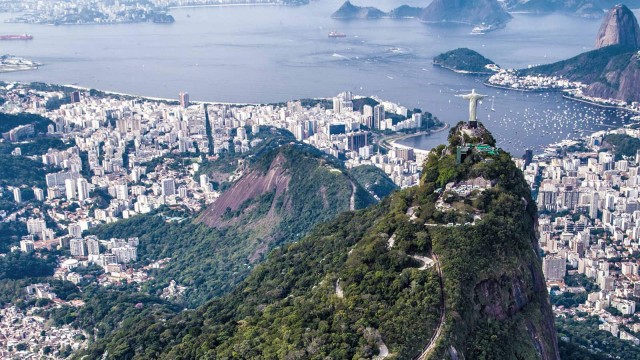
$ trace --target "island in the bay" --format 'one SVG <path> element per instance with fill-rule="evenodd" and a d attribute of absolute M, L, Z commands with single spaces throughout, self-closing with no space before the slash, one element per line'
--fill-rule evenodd
<path fill-rule="evenodd" d="M 461 48 L 446 52 L 437 56 L 433 60 L 433 64 L 459 73 L 476 74 L 482 75 L 493 74 L 499 67 L 492 61 L 475 51 L 467 48 Z"/>

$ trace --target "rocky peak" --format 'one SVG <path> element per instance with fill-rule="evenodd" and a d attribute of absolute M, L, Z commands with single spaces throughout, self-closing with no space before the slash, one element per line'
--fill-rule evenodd
<path fill-rule="evenodd" d="M 613 7 L 606 16 L 596 37 L 596 49 L 612 45 L 619 45 L 636 48 L 640 47 L 640 30 L 637 19 L 631 10 L 625 5 L 620 4 Z"/>

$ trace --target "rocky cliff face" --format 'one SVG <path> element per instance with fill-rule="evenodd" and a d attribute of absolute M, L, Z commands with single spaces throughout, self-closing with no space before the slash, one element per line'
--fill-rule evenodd
<path fill-rule="evenodd" d="M 423 12 L 420 19 L 426 22 L 453 22 L 477 25 L 481 24 L 490 25 L 502 25 L 509 21 L 511 17 L 496 0 L 434 0 Z"/>
<path fill-rule="evenodd" d="M 597 49 L 612 45 L 618 45 L 635 48 L 640 47 L 640 28 L 636 19 L 632 11 L 624 5 L 620 4 L 613 7 L 606 16 L 597 35 L 595 47 Z"/>
<path fill-rule="evenodd" d="M 612 98 L 622 100 L 629 102 L 635 101 L 640 103 L 640 57 L 636 54 L 626 54 L 627 60 L 623 62 L 624 66 L 619 66 L 614 60 L 610 61 L 601 76 L 601 80 L 590 84 L 584 92 L 588 95 L 601 98 Z"/>

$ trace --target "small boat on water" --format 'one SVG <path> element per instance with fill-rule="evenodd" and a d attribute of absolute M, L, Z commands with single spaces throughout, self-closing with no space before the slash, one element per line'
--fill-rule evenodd
<path fill-rule="evenodd" d="M 328 35 L 329 38 L 345 38 L 347 34 L 339 32 L 335 31 L 330 31 Z"/>

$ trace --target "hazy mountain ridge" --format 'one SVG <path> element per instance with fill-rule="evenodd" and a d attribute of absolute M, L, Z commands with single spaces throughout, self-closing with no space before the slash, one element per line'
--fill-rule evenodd
<path fill-rule="evenodd" d="M 512 17 L 497 0 L 434 0 L 424 11 L 419 18 L 423 21 L 436 23 L 445 22 L 461 23 L 475 25 L 481 24 L 495 26 L 501 26 L 507 23 Z"/>
<path fill-rule="evenodd" d="M 620 0 L 507 0 L 505 4 L 509 11 L 519 12 L 544 13 L 548 13 L 557 12 L 592 18 L 600 18 L 613 6 L 619 4 Z M 640 7 L 640 1 L 636 0 L 630 0 L 623 2 L 630 6 L 635 7 Z"/>
<path fill-rule="evenodd" d="M 407 5 L 403 5 L 392 10 L 388 13 L 374 7 L 365 7 L 353 5 L 349 0 L 347 0 L 338 10 L 333 13 L 331 17 L 337 19 L 368 19 L 391 18 L 410 18 L 417 17 L 422 12 L 422 8 L 412 7 Z"/>
<path fill-rule="evenodd" d="M 145 318 L 92 347 L 86 354 L 91 357 L 148 359 L 243 358 L 373 358 L 386 348 L 394 359 L 409 359 L 420 355 L 427 346 L 429 358 L 442 358 L 455 353 L 460 358 L 523 358 L 559 359 L 552 314 L 537 252 L 537 239 L 535 235 L 536 209 L 525 180 L 506 152 L 489 153 L 473 150 L 461 164 L 455 164 L 455 146 L 460 142 L 458 126 L 451 131 L 450 147 L 437 147 L 428 158 L 421 186 L 400 191 L 367 210 L 343 214 L 331 222 L 321 225 L 303 240 L 274 251 L 267 262 L 257 267 L 243 284 L 227 296 L 167 321 Z M 457 198 L 448 192 L 435 191 L 444 185 L 482 178 L 491 186 L 467 198 Z M 453 207 L 443 211 L 442 201 Z M 493 144 L 491 135 L 481 137 Z"/>

